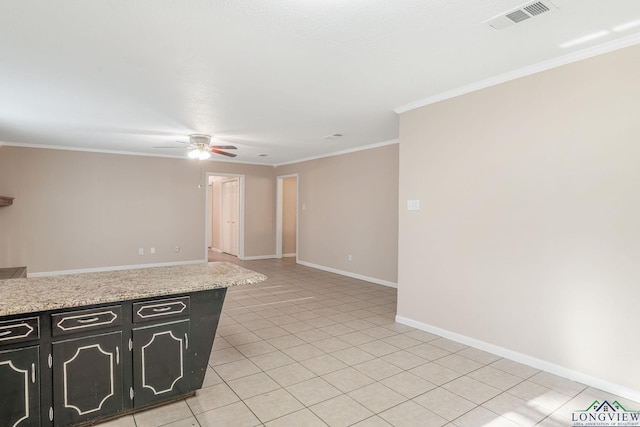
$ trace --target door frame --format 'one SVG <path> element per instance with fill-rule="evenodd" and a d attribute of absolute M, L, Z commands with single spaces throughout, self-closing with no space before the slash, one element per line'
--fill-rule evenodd
<path fill-rule="evenodd" d="M 276 258 L 282 258 L 283 256 L 282 252 L 283 212 L 283 179 L 296 177 L 296 262 L 298 261 L 299 247 L 299 197 L 300 179 L 299 174 L 290 174 L 278 176 L 276 178 L 277 182 L 276 205 Z"/>
<path fill-rule="evenodd" d="M 212 172 L 207 172 L 205 178 L 206 185 L 205 198 L 205 237 L 211 235 L 211 225 L 209 220 L 211 217 L 211 200 L 209 182 L 210 177 L 220 176 L 238 178 L 239 182 L 239 231 L 238 254 L 238 259 L 244 260 L 245 215 L 245 174 L 239 174 L 222 173 Z M 208 260 L 208 239 L 205 239 L 204 249 L 205 253 L 205 260 Z"/>

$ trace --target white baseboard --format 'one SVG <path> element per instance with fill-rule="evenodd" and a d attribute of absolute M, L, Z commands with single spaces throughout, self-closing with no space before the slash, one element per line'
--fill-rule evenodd
<path fill-rule="evenodd" d="M 530 366 L 604 391 L 619 396 L 639 402 L 640 402 L 640 390 L 636 390 L 576 371 L 533 357 L 463 335 L 420 322 L 397 315 L 396 322 L 438 335 L 451 340 Z"/>
<path fill-rule="evenodd" d="M 289 253 L 285 254 L 282 254 L 282 257 L 296 257 L 297 255 L 297 253 Z"/>
<path fill-rule="evenodd" d="M 353 278 L 381 285 L 390 287 L 397 288 L 397 283 L 387 281 L 354 273 L 346 271 L 320 265 L 311 263 L 297 259 L 297 263 L 305 266 L 325 271 L 334 273 Z"/>
<path fill-rule="evenodd" d="M 145 264 L 118 266 L 80 269 L 43 272 L 27 273 L 27 277 L 42 277 L 75 274 L 99 272 L 103 272 L 136 269 L 158 267 L 172 266 L 193 264 L 206 263 L 208 260 L 190 260 L 192 261 L 169 262 L 163 263 Z"/>
<path fill-rule="evenodd" d="M 246 256 L 242 258 L 240 258 L 238 259 L 245 260 L 255 260 L 272 259 L 277 258 L 275 254 L 271 255 L 253 256 Z"/>

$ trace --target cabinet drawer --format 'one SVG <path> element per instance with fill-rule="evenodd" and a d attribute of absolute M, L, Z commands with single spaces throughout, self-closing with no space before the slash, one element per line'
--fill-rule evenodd
<path fill-rule="evenodd" d="M 54 336 L 62 335 L 94 330 L 121 325 L 122 321 L 122 311 L 121 306 L 113 306 L 53 314 L 52 317 L 52 331 Z"/>
<path fill-rule="evenodd" d="M 13 320 L 0 322 L 0 345 L 17 342 L 34 340 L 39 338 L 39 317 L 30 317 L 28 318 L 15 319 Z"/>
<path fill-rule="evenodd" d="M 189 297 L 184 297 L 161 300 L 156 300 L 134 303 L 133 306 L 133 319 L 134 323 L 146 322 L 151 321 L 180 316 L 185 316 L 189 314 L 190 310 Z"/>

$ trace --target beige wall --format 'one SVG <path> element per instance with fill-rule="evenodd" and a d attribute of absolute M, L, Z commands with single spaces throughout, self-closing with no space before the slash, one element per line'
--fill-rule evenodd
<path fill-rule="evenodd" d="M 297 177 L 289 177 L 282 180 L 283 186 L 282 193 L 283 191 L 282 224 L 282 251 L 283 255 L 296 254 L 296 241 L 297 201 Z"/>
<path fill-rule="evenodd" d="M 276 175 L 298 174 L 299 197 L 298 236 L 297 252 L 299 261 L 393 283 L 397 282 L 398 155 L 398 144 L 394 144 L 381 147 L 278 167 Z M 348 254 L 352 254 L 352 261 L 348 261 Z"/>
<path fill-rule="evenodd" d="M 640 109 L 640 47 L 631 47 L 401 114 L 400 124 L 399 316 L 527 355 L 632 390 L 640 391 L 640 342 L 635 331 L 640 323 L 640 219 L 640 121 L 637 116 Z M 421 199 L 421 211 L 406 210 L 406 199 Z"/>
<path fill-rule="evenodd" d="M 0 266 L 27 265 L 29 273 L 200 260 L 205 260 L 205 189 L 204 176 L 206 172 L 246 174 L 245 231 L 245 256 L 263 256 L 273 254 L 275 245 L 274 217 L 275 181 L 274 167 L 217 162 L 195 162 L 187 160 L 15 147 L 0 147 L 0 194 L 15 197 L 14 206 L 0 208 Z M 149 247 L 156 247 L 157 254 L 149 255 Z M 145 255 L 137 255 L 140 247 L 145 249 Z M 180 252 L 174 252 L 174 246 L 180 246 Z"/>

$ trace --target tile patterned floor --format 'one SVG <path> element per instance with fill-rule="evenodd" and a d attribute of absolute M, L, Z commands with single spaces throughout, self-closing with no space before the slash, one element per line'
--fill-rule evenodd
<path fill-rule="evenodd" d="M 109 427 L 265 426 L 270 427 L 376 427 L 380 426 L 413 427 L 537 426 L 546 427 L 570 426 L 571 411 L 585 408 L 596 399 L 616 401 L 637 409 L 640 404 L 553 375 L 395 322 L 396 290 L 295 264 L 293 259 L 238 262 L 235 257 L 212 255 L 213 259 L 231 261 L 267 275 L 269 279 L 260 285 L 229 288 L 203 388 L 193 398 L 102 424 Z"/>

